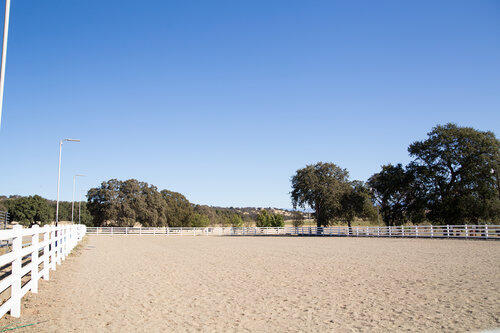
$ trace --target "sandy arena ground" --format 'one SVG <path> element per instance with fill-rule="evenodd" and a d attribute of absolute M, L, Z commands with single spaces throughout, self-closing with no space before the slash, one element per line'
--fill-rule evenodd
<path fill-rule="evenodd" d="M 103 331 L 126 332 L 197 331 L 258 331 L 262 332 L 291 331 L 420 331 L 462 331 L 500 328 L 500 242 L 454 240 L 278 237 L 176 237 L 140 236 L 89 236 L 80 254 L 67 259 L 51 276 L 51 281 L 41 281 L 38 295 L 28 293 L 23 302 L 21 324 L 45 321 L 24 330 L 29 331 L 67 332 L 75 331 L 96 332 Z M 7 315 L 1 322 L 2 326 L 14 320 Z"/>

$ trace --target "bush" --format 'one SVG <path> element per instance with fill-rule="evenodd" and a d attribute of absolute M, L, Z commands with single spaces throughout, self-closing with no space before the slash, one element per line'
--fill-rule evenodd
<path fill-rule="evenodd" d="M 294 227 L 300 227 L 304 225 L 305 221 L 303 214 L 300 212 L 297 211 L 293 213 L 293 218 L 292 223 Z"/>
<path fill-rule="evenodd" d="M 191 218 L 191 227 L 207 227 L 210 223 L 210 222 L 209 218 L 205 215 L 194 213 Z"/>
<path fill-rule="evenodd" d="M 240 215 L 236 214 L 233 214 L 230 219 L 230 223 L 232 227 L 241 227 L 243 225 L 243 221 Z"/>
<path fill-rule="evenodd" d="M 266 210 L 262 210 L 257 217 L 256 227 L 284 227 L 284 221 L 283 216 L 279 214 L 275 214 L 271 213 Z"/>

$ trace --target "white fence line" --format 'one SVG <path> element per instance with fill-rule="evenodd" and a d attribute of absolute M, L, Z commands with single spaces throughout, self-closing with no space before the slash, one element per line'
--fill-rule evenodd
<path fill-rule="evenodd" d="M 38 292 L 38 281 L 41 277 L 45 280 L 49 280 L 49 270 L 56 270 L 56 265 L 60 265 L 65 258 L 83 237 L 87 231 L 85 225 L 51 226 L 39 227 L 36 225 L 31 228 L 24 228 L 16 224 L 11 230 L 0 230 L 0 240 L 12 240 L 12 250 L 0 256 L 0 268 L 11 264 L 11 273 L 0 280 L 0 293 L 11 287 L 11 297 L 0 306 L 0 319 L 8 312 L 14 317 L 19 317 L 21 310 L 21 298 L 29 291 L 36 293 Z M 31 243 L 23 245 L 23 237 L 30 237 Z M 23 285 L 23 277 L 29 274 L 30 279 Z M 29 257 L 31 261 L 23 266 L 23 260 Z M 39 267 L 43 262 L 43 266 L 41 271 Z M 43 235 L 43 239 L 39 240 L 41 235 Z"/>
<path fill-rule="evenodd" d="M 354 227 L 349 228 L 345 226 L 323 227 L 243 227 L 239 228 L 227 227 L 190 228 L 148 227 L 143 228 L 137 227 L 87 227 L 87 233 L 97 235 L 152 235 L 181 236 L 196 236 L 209 235 L 213 236 L 234 235 L 248 236 L 267 235 L 312 236 L 343 236 L 366 237 L 400 237 L 423 238 L 455 238 L 478 239 L 493 239 L 500 240 L 500 225 L 441 225 L 437 226 L 429 225 L 421 225 L 419 226 L 398 226 Z"/>

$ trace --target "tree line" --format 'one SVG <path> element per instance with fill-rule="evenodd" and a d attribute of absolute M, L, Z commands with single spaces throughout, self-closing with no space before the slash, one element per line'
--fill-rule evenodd
<path fill-rule="evenodd" d="M 179 193 L 167 190 L 158 191 L 155 186 L 132 179 L 124 181 L 113 179 L 102 183 L 100 187 L 89 189 L 88 194 L 88 202 L 80 201 L 81 215 L 81 223 L 91 226 L 108 226 L 181 227 L 233 226 L 237 227 L 258 225 L 264 227 L 277 227 L 284 226 L 284 219 L 282 215 L 270 212 L 273 209 L 258 209 L 257 214 L 255 208 L 214 207 L 190 203 L 185 196 Z M 0 196 L 0 211 L 9 211 L 10 221 L 19 222 L 23 225 L 28 226 L 35 224 L 44 225 L 55 221 L 56 202 L 44 198 L 38 195 L 28 196 L 13 195 L 13 196 Z M 59 221 L 71 221 L 71 202 L 59 201 Z M 74 221 L 78 223 L 78 202 L 75 202 Z"/>
<path fill-rule="evenodd" d="M 9 211 L 9 220 L 19 222 L 23 225 L 28 226 L 35 224 L 44 225 L 53 222 L 55 218 L 56 206 L 56 201 L 46 199 L 38 195 L 26 196 L 12 195 L 14 196 L 0 196 L 0 211 Z M 67 201 L 59 201 L 59 221 L 71 221 L 71 217 L 72 203 Z M 92 217 L 87 208 L 87 202 L 83 201 L 80 204 L 80 216 L 82 224 L 92 225 Z M 74 221 L 78 223 L 79 211 L 79 202 L 75 202 L 74 209 Z"/>
<path fill-rule="evenodd" d="M 100 187 L 92 188 L 87 193 L 88 200 L 87 205 L 89 211 L 93 218 L 94 226 L 129 226 L 139 225 L 147 227 L 193 227 L 224 226 L 241 227 L 245 225 L 254 225 L 253 216 L 249 214 L 243 214 L 234 208 L 213 207 L 205 205 L 198 205 L 190 203 L 186 197 L 180 193 L 168 190 L 159 190 L 156 186 L 133 179 L 123 181 L 112 179 L 101 183 Z M 262 214 L 263 224 L 284 225 L 283 216 L 263 211 L 255 218 L 259 219 Z M 272 223 L 268 221 L 272 218 Z"/>
<path fill-rule="evenodd" d="M 451 123 L 434 127 L 425 140 L 413 142 L 407 149 L 412 160 L 406 167 L 400 163 L 383 165 L 380 171 L 371 176 L 367 182 L 349 180 L 348 171 L 332 163 L 317 163 L 298 170 L 291 179 L 292 187 L 291 196 L 293 207 L 312 208 L 318 226 L 326 226 L 336 223 L 347 223 L 349 227 L 355 218 L 374 220 L 381 218 L 385 224 L 389 226 L 410 223 L 457 224 L 498 223 L 500 219 L 500 187 L 499 183 L 500 143 L 493 133 L 488 131 L 479 131 L 470 127 L 461 127 Z"/>
<path fill-rule="evenodd" d="M 333 163 L 318 162 L 297 170 L 291 179 L 291 200 L 294 208 L 311 209 L 317 226 L 326 226 L 334 224 L 346 224 L 350 227 L 356 218 L 376 225 L 381 221 L 388 226 L 412 223 L 457 224 L 500 223 L 500 188 L 499 183 L 500 143 L 492 132 L 447 124 L 434 127 L 425 140 L 414 142 L 407 148 L 412 161 L 405 166 L 401 163 L 384 165 L 365 182 L 350 179 L 348 170 Z M 215 207 L 190 203 L 186 197 L 180 193 L 168 190 L 159 190 L 153 185 L 133 179 L 123 180 L 111 179 L 88 191 L 87 202 L 81 202 L 81 222 L 91 226 L 198 227 L 215 226 L 248 226 L 277 227 L 284 226 L 284 219 L 291 219 L 294 226 L 302 225 L 306 214 L 301 211 L 277 213 L 274 209 L 236 208 Z M 0 209 L 9 211 L 11 219 L 27 225 L 35 223 L 44 224 L 54 221 L 56 202 L 35 195 L 26 197 L 16 196 L 0 196 Z M 61 201 L 59 209 L 60 221 L 69 221 L 71 217 L 71 202 Z M 78 220 L 78 203 L 75 203 L 74 221 Z"/>

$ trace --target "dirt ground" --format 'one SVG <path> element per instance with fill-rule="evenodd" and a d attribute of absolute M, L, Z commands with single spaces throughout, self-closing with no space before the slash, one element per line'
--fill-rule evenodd
<path fill-rule="evenodd" d="M 92 332 L 104 331 L 123 332 L 200 331 L 336 331 L 367 331 L 374 332 L 397 331 L 464 331 L 500 328 L 500 242 L 454 240 L 296 237 L 205 237 L 127 236 L 89 236 L 79 255 L 68 258 L 51 276 L 50 281 L 41 281 L 38 295 L 29 293 L 23 300 L 22 317 L 18 320 L 6 316 L 0 321 L 1 327 L 34 324 L 18 331 L 69 332 L 75 331 Z"/>

